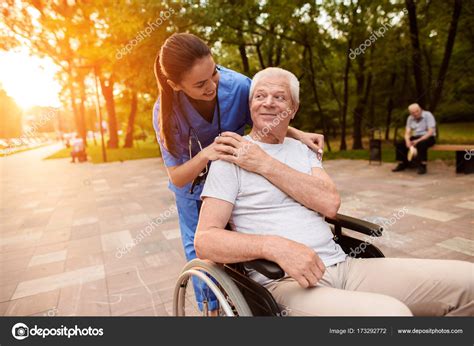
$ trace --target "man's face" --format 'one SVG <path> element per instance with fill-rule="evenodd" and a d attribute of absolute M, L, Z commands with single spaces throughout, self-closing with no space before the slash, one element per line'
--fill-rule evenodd
<path fill-rule="evenodd" d="M 421 116 L 421 111 L 420 107 L 411 107 L 413 108 L 409 108 L 410 115 L 412 115 L 417 121 Z"/>
<path fill-rule="evenodd" d="M 278 76 L 279 77 L 264 77 L 256 84 L 250 103 L 250 108 L 253 125 L 256 130 L 261 130 L 267 127 L 271 130 L 284 129 L 286 130 L 291 119 L 296 110 L 293 102 L 291 96 L 289 83 L 287 78 Z"/>

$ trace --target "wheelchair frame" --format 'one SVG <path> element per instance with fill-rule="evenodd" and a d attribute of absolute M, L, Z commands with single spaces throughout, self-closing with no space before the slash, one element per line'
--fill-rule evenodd
<path fill-rule="evenodd" d="M 242 263 L 221 265 L 199 259 L 195 259 L 186 264 L 177 282 L 174 293 L 173 312 L 175 316 L 185 316 L 185 294 L 187 285 L 193 275 L 198 277 L 204 281 L 214 293 L 225 316 L 285 316 L 271 294 L 266 288 L 249 278 L 245 273 L 244 267 L 253 269 L 267 277 L 274 280 L 282 278 L 285 274 L 278 264 L 262 259 Z M 348 229 L 356 232 L 375 237 L 381 237 L 384 228 L 374 223 L 340 214 L 333 219 L 325 218 L 330 225 L 334 235 L 335 242 L 339 244 L 347 255 L 357 248 L 361 249 L 361 244 L 365 244 L 364 251 L 357 252 L 355 257 L 362 258 L 385 257 L 381 251 L 375 246 L 359 239 L 348 236 L 342 233 L 342 229 Z M 205 310 L 203 316 L 208 315 Z M 214 277 L 214 282 L 209 277 Z"/>

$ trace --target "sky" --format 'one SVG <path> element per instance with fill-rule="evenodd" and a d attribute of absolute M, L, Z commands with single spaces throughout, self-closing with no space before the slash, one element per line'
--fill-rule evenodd
<path fill-rule="evenodd" d="M 22 109 L 26 110 L 34 105 L 43 106 L 59 107 L 60 103 L 59 99 L 60 85 L 54 78 L 55 72 L 59 69 L 50 59 L 34 57 L 29 55 L 26 49 L 16 51 L 0 52 L 0 85 L 16 102 Z"/>

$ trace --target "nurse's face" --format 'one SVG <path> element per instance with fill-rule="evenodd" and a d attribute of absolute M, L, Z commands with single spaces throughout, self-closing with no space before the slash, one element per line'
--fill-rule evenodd
<path fill-rule="evenodd" d="M 184 74 L 181 82 L 174 87 L 175 91 L 181 90 L 187 94 L 190 97 L 196 100 L 211 101 L 215 98 L 218 84 L 220 76 L 215 63 L 211 55 L 210 55 L 196 61 L 189 71 Z"/>

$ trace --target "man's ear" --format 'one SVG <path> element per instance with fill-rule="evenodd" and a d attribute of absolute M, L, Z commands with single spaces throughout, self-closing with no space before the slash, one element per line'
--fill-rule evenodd
<path fill-rule="evenodd" d="M 167 82 L 170 87 L 175 91 L 180 91 L 181 89 L 177 84 L 172 81 L 168 79 L 167 78 Z"/>
<path fill-rule="evenodd" d="M 297 112 L 299 108 L 299 104 L 295 104 L 294 111 L 294 112 L 291 118 L 293 120 L 296 115 Z"/>

